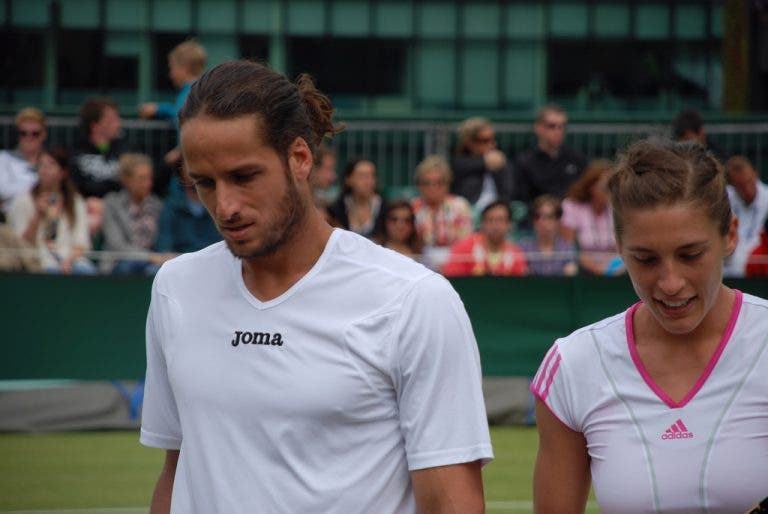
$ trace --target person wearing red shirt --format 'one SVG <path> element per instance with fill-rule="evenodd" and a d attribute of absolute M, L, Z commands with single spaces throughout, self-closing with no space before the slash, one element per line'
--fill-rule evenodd
<path fill-rule="evenodd" d="M 510 276 L 519 276 L 527 274 L 527 267 L 524 253 L 521 248 L 507 240 L 507 236 L 511 228 L 511 211 L 509 205 L 502 201 L 496 201 L 487 206 L 481 213 L 481 230 L 456 243 L 452 246 L 450 255 L 442 270 L 444 276 L 476 276 L 487 275 Z"/>

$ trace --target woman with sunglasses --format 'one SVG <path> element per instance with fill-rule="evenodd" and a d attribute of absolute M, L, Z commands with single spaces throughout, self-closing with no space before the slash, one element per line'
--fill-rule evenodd
<path fill-rule="evenodd" d="M 507 202 L 512 199 L 513 185 L 512 169 L 504 153 L 497 149 L 494 129 L 490 121 L 481 117 L 472 117 L 461 123 L 458 130 L 458 141 L 455 154 L 452 161 L 453 177 L 452 192 L 466 198 L 478 213 L 496 200 Z"/>
<path fill-rule="evenodd" d="M 408 200 L 396 200 L 387 203 L 384 212 L 384 229 L 379 241 L 381 245 L 402 254 L 418 260 L 421 255 L 423 247 L 422 240 L 415 228 L 415 217 L 413 208 Z"/>

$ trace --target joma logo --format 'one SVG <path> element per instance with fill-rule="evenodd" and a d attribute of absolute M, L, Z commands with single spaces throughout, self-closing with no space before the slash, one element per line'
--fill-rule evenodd
<path fill-rule="evenodd" d="M 236 347 L 240 344 L 268 345 L 279 346 L 283 345 L 282 335 L 279 333 L 275 333 L 271 334 L 267 332 L 235 331 L 234 333 L 234 337 L 231 342 L 232 347 Z"/>

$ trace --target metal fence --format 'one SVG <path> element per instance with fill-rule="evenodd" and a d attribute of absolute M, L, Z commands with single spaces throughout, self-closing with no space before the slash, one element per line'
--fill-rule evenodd
<path fill-rule="evenodd" d="M 427 155 L 434 153 L 449 156 L 456 141 L 457 123 L 392 121 L 351 121 L 341 134 L 337 135 L 333 143 L 338 153 L 341 171 L 344 162 L 353 157 L 363 156 L 370 159 L 377 165 L 380 183 L 385 192 L 407 191 L 413 184 L 413 174 L 417 163 Z M 644 137 L 669 135 L 669 126 L 660 124 L 622 123 L 571 123 L 568 128 L 567 143 L 590 158 L 611 158 L 630 141 Z M 740 154 L 749 158 L 765 179 L 768 175 L 768 122 L 751 122 L 747 123 L 713 123 L 706 126 L 707 134 L 730 155 Z M 123 121 L 125 136 L 131 146 L 150 155 L 158 163 L 162 163 L 162 156 L 176 144 L 176 135 L 170 123 L 162 121 L 132 120 Z M 494 123 L 499 148 L 510 157 L 534 142 L 530 123 Z M 77 139 L 79 132 L 77 117 L 54 117 L 49 119 L 49 144 L 60 144 L 71 147 Z M 0 147 L 9 148 L 15 146 L 15 133 L 12 116 L 0 116 Z"/>

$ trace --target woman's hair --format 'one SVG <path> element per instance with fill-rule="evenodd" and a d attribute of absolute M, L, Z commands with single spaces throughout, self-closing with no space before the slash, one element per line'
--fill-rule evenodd
<path fill-rule="evenodd" d="M 129 178 L 137 167 L 144 164 L 152 169 L 153 164 L 151 158 L 145 154 L 137 153 L 125 153 L 120 156 L 119 163 L 119 168 L 120 176 L 125 179 Z"/>
<path fill-rule="evenodd" d="M 415 254 L 421 254 L 423 249 L 423 242 L 415 227 L 415 213 L 411 204 L 408 200 L 401 199 L 387 202 L 384 208 L 384 217 L 385 221 L 383 231 L 380 237 L 380 244 L 384 246 L 389 242 L 389 235 L 386 226 L 386 220 L 393 212 L 399 209 L 407 209 L 412 223 L 412 231 L 410 237 L 406 242 L 411 250 Z"/>
<path fill-rule="evenodd" d="M 276 150 L 285 163 L 290 145 L 299 137 L 306 142 L 313 155 L 324 136 L 340 132 L 344 128 L 334 126 L 332 119 L 334 109 L 329 98 L 317 90 L 309 75 L 301 74 L 293 84 L 286 77 L 259 63 L 243 60 L 225 62 L 207 71 L 194 83 L 186 100 L 178 115 L 180 125 L 200 114 L 219 119 L 229 119 L 250 115 L 256 115 L 263 127 L 263 135 L 267 144 Z"/>
<path fill-rule="evenodd" d="M 17 127 L 22 123 L 26 121 L 31 121 L 36 122 L 40 124 L 45 128 L 47 128 L 47 120 L 44 114 L 40 109 L 33 107 L 24 107 L 16 113 L 14 120 L 16 127 Z"/>
<path fill-rule="evenodd" d="M 452 173 L 449 164 L 444 157 L 437 155 L 429 155 L 422 160 L 416 167 L 415 177 L 417 184 L 422 179 L 424 174 L 434 169 L 439 170 L 448 184 L 452 181 Z"/>
<path fill-rule="evenodd" d="M 354 172 L 357 166 L 362 162 L 369 162 L 373 165 L 375 170 L 375 163 L 370 159 L 363 157 L 352 157 L 346 164 L 343 173 L 343 177 L 341 195 L 342 197 L 350 193 L 351 193 L 351 187 L 347 184 L 347 180 Z"/>
<path fill-rule="evenodd" d="M 701 207 L 710 219 L 717 224 L 720 235 L 727 235 L 731 222 L 732 214 L 727 193 L 725 172 L 718 160 L 701 145 L 693 141 L 673 142 L 666 140 L 641 140 L 629 146 L 620 157 L 608 186 L 611 194 L 614 217 L 614 226 L 617 239 L 621 239 L 626 209 L 644 209 L 688 203 Z"/>
<path fill-rule="evenodd" d="M 458 139 L 456 149 L 456 154 L 468 153 L 469 149 L 468 146 L 471 140 L 473 140 L 481 130 L 492 126 L 491 122 L 487 118 L 481 117 L 472 117 L 463 121 L 458 128 Z"/>
<path fill-rule="evenodd" d="M 99 122 L 107 108 L 112 108 L 116 111 L 119 111 L 119 106 L 113 99 L 103 96 L 88 97 L 81 105 L 79 112 L 81 128 L 87 136 L 90 132 L 91 126 Z"/>
<path fill-rule="evenodd" d="M 590 201 L 591 197 L 591 188 L 606 174 L 612 170 L 612 163 L 606 159 L 596 159 L 589 162 L 584 172 L 570 188 L 567 194 L 567 197 L 579 203 L 585 203 Z"/>
<path fill-rule="evenodd" d="M 75 211 L 74 204 L 77 193 L 76 188 L 69 175 L 70 165 L 70 156 L 68 150 L 62 146 L 56 145 L 46 152 L 59 166 L 62 170 L 62 179 L 60 185 L 59 192 L 62 196 L 62 201 L 64 213 L 71 226 L 75 223 Z M 37 197 L 40 193 L 40 184 L 39 182 L 32 188 L 32 193 L 33 197 Z"/>

